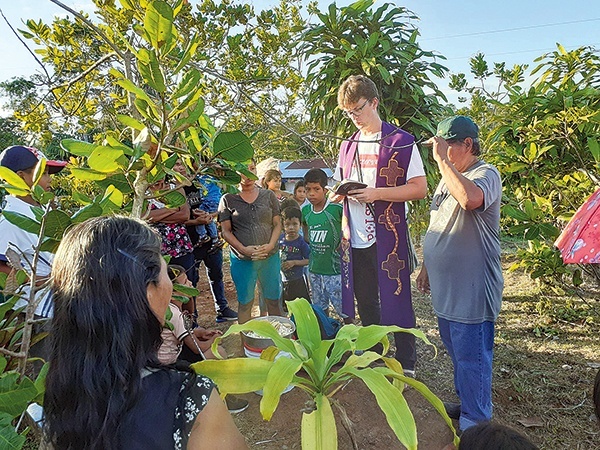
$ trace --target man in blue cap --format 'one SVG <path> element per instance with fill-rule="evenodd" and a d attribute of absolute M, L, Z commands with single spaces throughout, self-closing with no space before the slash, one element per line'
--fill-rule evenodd
<path fill-rule="evenodd" d="M 498 170 L 480 159 L 480 148 L 477 125 L 467 116 L 453 116 L 439 123 L 436 135 L 428 141 L 442 177 L 433 197 L 430 222 L 423 244 L 423 266 L 417 278 L 417 288 L 423 292 L 430 292 L 434 309 L 438 318 L 440 336 L 453 362 L 455 388 L 461 403 L 445 403 L 446 409 L 451 418 L 459 419 L 459 429 L 464 430 L 479 423 L 492 420 L 492 370 L 494 327 L 501 305 L 503 282 L 500 258 L 499 224 L 502 187 Z"/>
<path fill-rule="evenodd" d="M 38 149 L 17 145 L 6 148 L 0 155 L 0 165 L 11 170 L 24 180 L 29 187 L 33 186 L 35 168 L 41 158 L 46 159 L 46 169 L 37 184 L 46 191 L 50 189 L 51 175 L 57 173 L 65 167 L 68 162 L 48 160 Z M 10 247 L 21 256 L 21 264 L 26 271 L 30 271 L 29 265 L 33 259 L 34 253 L 38 243 L 38 236 L 28 232 L 11 223 L 3 215 L 0 219 L 0 272 L 10 273 L 12 269 L 7 256 L 7 251 Z M 30 218 L 35 219 L 32 208 L 40 205 L 29 195 L 18 196 L 12 195 L 7 195 L 2 210 L 19 213 Z M 42 289 L 35 294 L 39 302 L 35 311 L 36 319 L 52 317 L 52 306 L 50 291 Z M 50 274 L 53 254 L 49 252 L 39 252 L 38 261 L 36 271 L 37 279 L 41 282 L 47 279 Z M 29 297 L 29 286 L 24 286 L 21 292 L 23 296 L 16 302 L 16 308 L 26 305 Z"/>

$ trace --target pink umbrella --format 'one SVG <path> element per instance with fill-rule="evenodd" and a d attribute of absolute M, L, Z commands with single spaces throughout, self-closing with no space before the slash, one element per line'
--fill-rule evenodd
<path fill-rule="evenodd" d="M 586 264 L 600 263 L 600 188 L 595 193 L 590 196 L 586 202 L 582 205 L 571 219 L 555 243 L 555 246 L 560 250 L 562 258 L 565 263 Z"/>

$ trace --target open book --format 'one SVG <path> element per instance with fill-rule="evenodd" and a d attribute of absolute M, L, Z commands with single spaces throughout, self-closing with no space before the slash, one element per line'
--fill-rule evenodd
<path fill-rule="evenodd" d="M 327 187 L 330 191 L 337 195 L 341 195 L 345 196 L 349 194 L 347 193 L 350 191 L 367 187 L 367 184 L 358 181 L 347 179 L 345 179 L 335 184 L 333 187 Z"/>

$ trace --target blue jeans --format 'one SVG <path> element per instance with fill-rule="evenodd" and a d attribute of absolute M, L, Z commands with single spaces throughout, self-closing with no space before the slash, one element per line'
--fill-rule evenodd
<path fill-rule="evenodd" d="M 439 332 L 442 340 L 452 360 L 454 368 L 454 380 L 456 392 L 461 402 L 461 415 L 459 421 L 460 430 L 464 430 L 481 422 L 491 421 L 492 415 L 492 368 L 494 337 L 494 322 L 487 321 L 479 324 L 467 324 L 451 321 L 438 317 Z"/>

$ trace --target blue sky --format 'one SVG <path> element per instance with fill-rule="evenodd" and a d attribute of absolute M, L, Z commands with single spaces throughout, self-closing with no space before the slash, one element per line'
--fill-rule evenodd
<path fill-rule="evenodd" d="M 417 25 L 421 32 L 420 42 L 423 49 L 436 51 L 449 58 L 444 63 L 453 73 L 469 71 L 469 58 L 480 51 L 487 55 L 488 62 L 505 61 L 510 66 L 516 63 L 528 63 L 533 66 L 533 59 L 556 48 L 554 43 L 559 42 L 569 50 L 584 45 L 591 45 L 600 48 L 600 0 L 546 0 L 541 2 L 529 0 L 482 0 L 478 1 L 406 0 L 395 4 L 406 6 L 421 18 Z M 5 80 L 14 76 L 30 74 L 39 69 L 34 61 L 0 17 L 0 53 L 3 57 L 3 62 L 0 66 L 0 80 Z M 65 14 L 59 7 L 47 0 L 3 0 L 0 5 L 0 9 L 15 28 L 23 28 L 22 21 L 30 18 L 50 21 L 54 14 Z M 66 4 L 78 10 L 94 11 L 91 2 L 86 0 L 62 0 Z M 279 3 L 269 0 L 250 0 L 258 10 Z M 456 96 L 447 89 L 448 80 L 440 80 L 438 84 L 449 96 L 452 101 Z M 338 6 L 348 5 L 351 1 L 337 1 Z M 331 2 L 320 0 L 320 4 L 324 8 Z M 384 3 L 378 0 L 376 6 Z"/>

